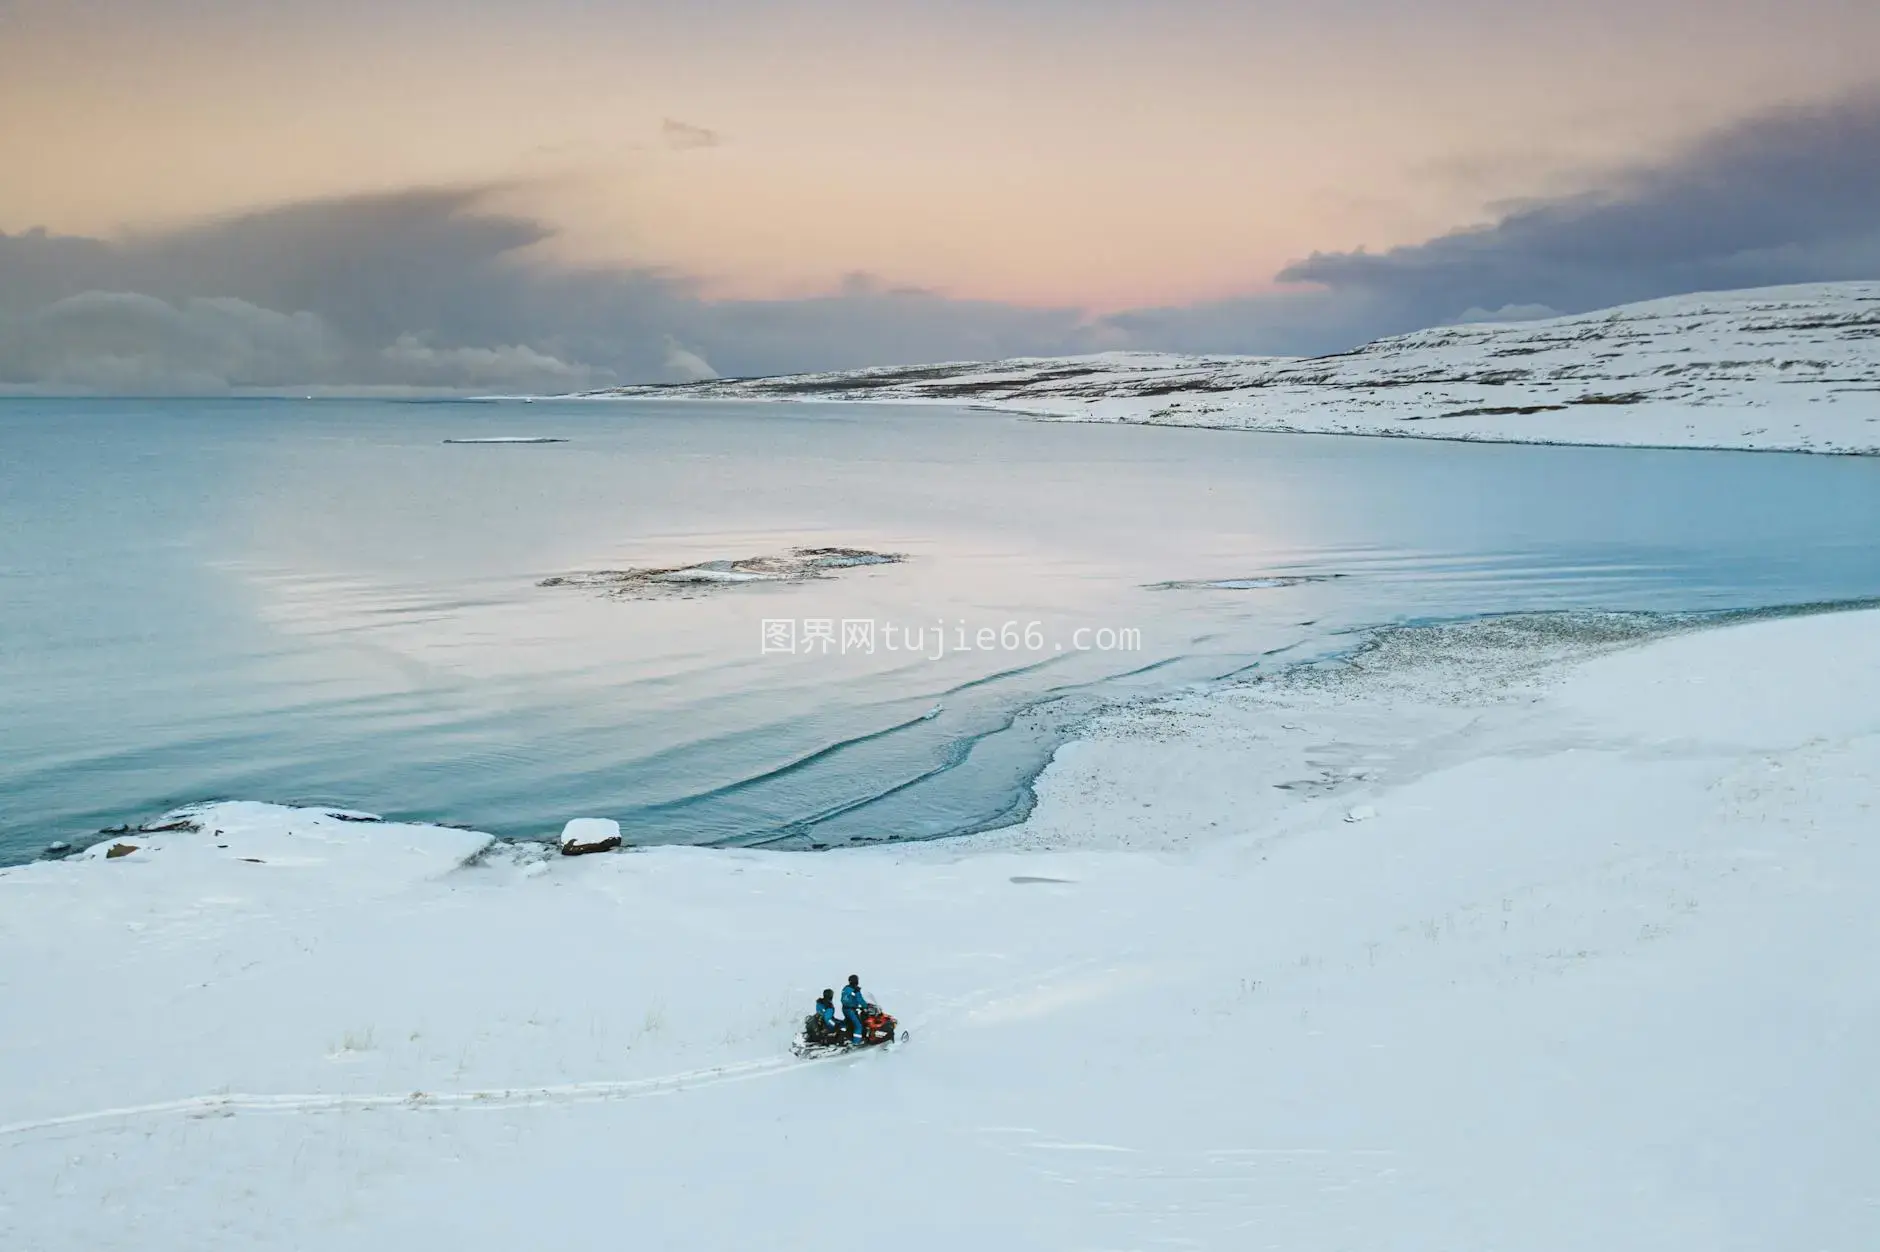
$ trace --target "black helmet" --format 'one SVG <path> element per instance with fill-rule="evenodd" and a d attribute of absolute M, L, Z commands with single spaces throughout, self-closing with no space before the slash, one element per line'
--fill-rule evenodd
<path fill-rule="evenodd" d="M 833 989 L 824 989 L 819 998 L 825 1000 L 832 999 L 834 994 Z"/>
<path fill-rule="evenodd" d="M 855 974 L 848 975 L 848 984 L 852 986 L 859 986 L 859 976 Z"/>

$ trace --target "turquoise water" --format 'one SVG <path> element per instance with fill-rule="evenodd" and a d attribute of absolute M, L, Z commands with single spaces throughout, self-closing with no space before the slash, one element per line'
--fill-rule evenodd
<path fill-rule="evenodd" d="M 1042 423 L 978 412 L 816 405 L 0 400 L 0 862 L 189 801 L 226 797 L 331 804 L 538 836 L 576 815 L 616 816 L 638 840 L 806 845 L 945 834 L 1021 813 L 1029 779 L 1076 718 L 1100 701 L 1320 654 L 1377 622 L 1533 609 L 1717 610 L 1880 595 L 1880 461 L 1781 455 L 1506 446 Z M 636 600 L 538 582 L 571 571 L 747 558 L 798 546 L 843 546 L 906 554 L 905 563 L 840 570 L 823 579 Z M 876 622 L 875 653 L 763 654 L 764 620 Z M 886 625 L 927 630 L 922 656 L 879 646 Z M 553 444 L 445 444 L 505 435 L 559 437 Z M 940 623 L 949 649 L 931 658 Z"/>

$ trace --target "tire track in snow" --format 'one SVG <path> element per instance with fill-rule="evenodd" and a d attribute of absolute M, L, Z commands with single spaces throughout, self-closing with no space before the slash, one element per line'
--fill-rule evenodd
<path fill-rule="evenodd" d="M 398 1109 L 492 1109 L 574 1104 L 646 1097 L 758 1079 L 841 1061 L 853 1061 L 873 1053 L 867 1052 L 803 1058 L 791 1056 L 764 1058 L 649 1078 L 451 1092 L 321 1094 L 317 1093 L 273 1094 L 228 1093 L 190 1097 L 0 1124 L 0 1140 L 37 1132 L 162 1117 L 216 1118 L 245 1113 L 316 1113 Z M 924 1026 L 936 1018 L 983 1006 L 994 992 L 989 987 L 931 1005 L 912 1026 Z M 1034 988 L 1046 987 L 1063 978 L 1096 967 L 1097 963 L 1082 960 L 1051 968 L 1022 981 Z"/>
<path fill-rule="evenodd" d="M 314 1113 L 396 1109 L 489 1109 L 574 1104 L 654 1096 L 769 1077 L 844 1058 L 840 1055 L 824 1058 L 773 1057 L 648 1078 L 452 1092 L 321 1094 L 216 1094 L 98 1110 L 0 1125 L 0 1139 L 39 1131 L 78 1127 L 107 1122 L 178 1116 L 197 1118 L 228 1117 L 240 1113 Z"/>

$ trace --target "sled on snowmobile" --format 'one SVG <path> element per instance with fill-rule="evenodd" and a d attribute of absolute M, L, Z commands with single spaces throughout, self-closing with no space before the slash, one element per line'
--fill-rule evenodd
<path fill-rule="evenodd" d="M 907 1040 L 908 1032 L 898 1030 L 897 1020 L 874 1005 L 868 1005 L 862 1016 L 863 1036 L 857 1041 L 848 1028 L 840 1023 L 827 1026 L 815 1012 L 806 1017 L 803 1027 L 792 1042 L 792 1053 L 800 1057 L 835 1055 L 845 1051 L 864 1049 Z"/>

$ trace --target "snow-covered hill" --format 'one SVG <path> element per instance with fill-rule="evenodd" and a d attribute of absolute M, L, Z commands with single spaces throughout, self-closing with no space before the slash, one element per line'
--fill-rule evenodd
<path fill-rule="evenodd" d="M 988 406 L 1069 420 L 1118 421 L 1260 430 L 1504 441 L 1880 453 L 1880 282 L 1848 282 L 1681 296 L 1544 321 L 1439 327 L 1374 342 L 1351 352 L 1313 359 L 1125 353 L 889 368 L 653 387 L 619 387 L 594 395 L 920 402 Z"/>

